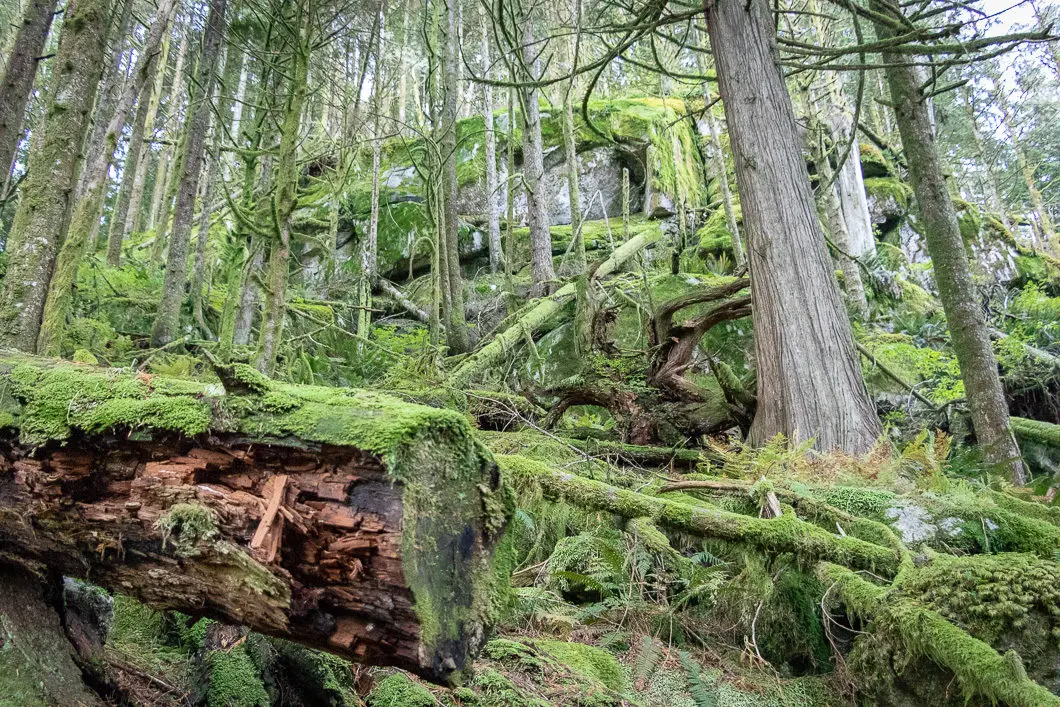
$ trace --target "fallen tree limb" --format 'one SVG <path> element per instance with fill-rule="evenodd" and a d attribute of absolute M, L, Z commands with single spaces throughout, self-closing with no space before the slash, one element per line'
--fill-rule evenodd
<path fill-rule="evenodd" d="M 922 655 L 949 670 L 957 677 L 966 696 L 980 695 L 994 703 L 1001 703 L 1015 707 L 1044 707 L 1048 705 L 1060 705 L 1060 698 L 1028 677 L 1018 655 L 1011 651 L 1003 656 L 988 644 L 974 637 L 945 619 L 938 613 L 909 598 L 897 596 L 886 587 L 879 587 L 863 579 L 848 568 L 829 563 L 822 563 L 817 570 L 821 580 L 832 589 L 851 612 L 863 618 L 881 617 L 887 619 L 887 627 L 897 631 L 906 649 L 916 655 Z"/>
<path fill-rule="evenodd" d="M 493 549 L 511 511 L 490 454 L 473 439 L 467 420 L 458 413 L 413 405 L 376 393 L 278 384 L 240 363 L 225 372 L 231 386 L 245 393 L 224 395 L 216 386 L 30 358 L 0 358 L 0 429 L 0 561 L 30 569 L 65 574 L 134 596 L 150 606 L 218 619 L 329 651 L 357 662 L 397 666 L 441 682 L 466 666 L 482 642 L 492 619 Z"/>
<path fill-rule="evenodd" d="M 1019 441 L 1031 442 L 1060 450 L 1060 425 L 1053 424 L 1046 422 L 1017 417 L 1011 417 L 1011 423 L 1013 432 Z"/>
<path fill-rule="evenodd" d="M 473 376 L 499 364 L 510 351 L 520 344 L 528 333 L 532 335 L 561 310 L 566 303 L 575 295 L 575 284 L 571 282 L 565 285 L 552 295 L 542 298 L 510 326 L 495 336 L 491 341 L 462 361 L 449 376 L 449 384 L 453 387 L 466 387 Z M 591 275 L 591 280 L 600 280 L 615 272 L 636 254 L 661 237 L 661 229 L 651 229 L 631 239 L 615 250 Z"/>
<path fill-rule="evenodd" d="M 778 518 L 762 519 L 725 511 L 719 508 L 701 507 L 651 496 L 554 469 L 544 464 L 516 456 L 498 456 L 497 461 L 508 480 L 518 489 L 536 489 L 546 498 L 556 501 L 565 501 L 582 508 L 602 510 L 626 518 L 649 518 L 660 527 L 710 538 L 746 544 L 771 554 L 791 552 L 804 561 L 826 560 L 888 576 L 897 574 L 901 558 L 896 550 L 853 537 L 832 534 L 789 513 Z"/>

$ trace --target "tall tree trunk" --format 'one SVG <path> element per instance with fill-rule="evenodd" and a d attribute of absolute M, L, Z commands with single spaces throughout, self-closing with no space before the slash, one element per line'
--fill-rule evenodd
<path fill-rule="evenodd" d="M 708 8 L 706 16 L 734 156 L 750 265 L 758 388 L 758 409 L 749 434 L 752 443 L 762 443 L 781 433 L 793 440 L 814 438 L 817 448 L 860 453 L 871 448 L 882 430 L 864 385 L 849 326 L 820 227 L 800 145 L 792 105 L 779 67 L 772 14 L 767 0 L 721 0 Z"/>
<path fill-rule="evenodd" d="M 30 0 L 26 5 L 0 85 L 0 166 L 0 187 L 5 183 L 11 170 L 18 144 L 23 134 L 22 127 L 38 66 L 52 21 L 57 0 Z"/>
<path fill-rule="evenodd" d="M 500 217 L 499 184 L 497 166 L 494 93 L 492 85 L 486 82 L 483 86 L 483 106 L 485 133 L 485 185 L 487 197 L 487 228 L 490 269 L 492 273 L 498 273 L 503 267 L 503 250 L 501 242 L 499 221 Z M 480 14 L 482 22 L 481 50 L 483 76 L 490 79 L 492 54 L 489 38 L 490 15 L 486 8 L 480 4 Z"/>
<path fill-rule="evenodd" d="M 36 351 L 42 355 L 59 356 L 63 331 L 72 302 L 78 267 L 91 240 L 93 227 L 98 226 L 110 169 L 117 143 L 136 98 L 152 75 L 160 46 L 177 0 L 161 0 L 158 13 L 146 39 L 142 53 L 132 76 L 113 109 L 113 114 L 105 128 L 103 142 L 92 156 L 82 174 L 80 198 L 76 202 L 60 251 L 56 268 L 50 282 Z"/>
<path fill-rule="evenodd" d="M 99 80 L 99 68 L 103 60 L 109 0 L 78 0 L 64 21 L 50 86 L 48 105 L 43 124 L 43 138 L 29 156 L 28 173 L 6 246 L 7 270 L 0 292 L 0 346 L 31 352 L 35 349 L 48 288 L 75 189 L 79 157 L 76 147 L 82 145 L 88 126 L 88 117 Z"/>
<path fill-rule="evenodd" d="M 460 52 L 459 41 L 457 0 L 446 0 L 446 16 L 442 35 L 445 54 L 443 67 L 444 81 L 441 123 L 442 132 L 440 148 L 443 156 L 442 185 L 443 220 L 441 232 L 443 239 L 440 254 L 445 261 L 443 270 L 447 276 L 448 301 L 446 334 L 450 353 L 456 354 L 466 352 L 471 348 L 464 309 L 463 280 L 460 265 L 456 203 L 458 187 L 456 165 L 459 73 L 458 69 Z"/>
<path fill-rule="evenodd" d="M 122 230 L 121 241 L 129 234 L 141 231 L 143 227 L 145 212 L 143 203 L 150 163 L 151 151 L 145 144 L 141 149 L 133 180 L 129 199 L 130 205 Z M 168 37 L 164 44 L 149 102 L 144 124 L 144 139 L 148 139 L 148 131 L 153 141 L 156 128 L 156 121 L 168 69 L 168 61 L 172 38 Z M 184 46 L 178 52 L 185 51 Z"/>
<path fill-rule="evenodd" d="M 189 239 L 204 153 L 205 139 L 211 116 L 211 99 L 224 32 L 227 0 L 210 0 L 209 10 L 197 75 L 196 93 L 200 100 L 189 102 L 190 119 L 183 161 L 183 170 L 177 195 L 161 300 L 152 332 L 152 344 L 157 347 L 170 343 L 175 336 L 179 323 L 180 308 L 185 298 L 185 288 L 187 281 Z"/>
<path fill-rule="evenodd" d="M 273 208 L 275 223 L 266 279 L 267 287 L 265 307 L 261 325 L 256 362 L 257 369 L 268 375 L 273 374 L 286 318 L 286 294 L 291 246 L 292 216 L 296 206 L 298 181 L 297 156 L 301 116 L 308 94 L 308 69 L 311 47 L 310 27 L 311 17 L 305 2 L 300 2 L 297 9 L 298 14 L 289 21 L 293 25 L 290 50 L 289 84 L 276 167 L 276 187 L 273 199 Z"/>
<path fill-rule="evenodd" d="M 540 110 L 538 99 L 539 90 L 533 86 L 520 89 L 520 95 L 523 120 L 523 181 L 526 193 L 527 217 L 530 233 L 532 296 L 546 295 L 555 279 L 552 257 L 549 211 L 543 183 L 544 169 L 543 145 Z M 538 80 L 536 56 L 538 49 L 534 42 L 532 18 L 528 9 L 529 0 L 519 0 L 520 9 L 521 43 L 519 49 L 524 81 Z"/>
<path fill-rule="evenodd" d="M 105 65 L 95 107 L 92 114 L 92 123 L 85 152 L 87 166 L 93 164 L 100 153 L 106 150 L 105 142 L 107 138 L 109 124 L 112 120 L 124 77 L 121 67 L 125 53 L 125 49 L 134 0 L 121 0 L 122 9 L 116 25 L 112 26 L 109 32 L 110 53 Z M 78 200 L 84 195 L 90 175 L 90 170 L 84 169 L 79 177 Z"/>
<path fill-rule="evenodd" d="M 1009 413 L 990 340 L 985 314 L 973 285 L 968 258 L 960 232 L 957 215 L 940 163 L 928 104 L 920 89 L 922 82 L 915 67 L 907 65 L 908 55 L 884 51 L 882 55 L 903 148 L 921 217 L 921 230 L 926 241 L 954 349 L 961 371 L 975 432 L 987 462 L 1008 475 L 1014 485 L 1026 483 L 1026 472 L 1010 426 Z M 870 4 L 875 12 L 891 19 L 899 17 L 891 5 L 878 0 Z M 883 43 L 894 37 L 895 31 L 886 23 L 876 22 L 876 34 Z"/>
<path fill-rule="evenodd" d="M 382 31 L 376 34 L 376 41 L 373 51 L 375 57 L 374 64 L 372 106 L 372 166 L 369 222 L 367 236 L 361 247 L 361 275 L 359 283 L 360 292 L 358 300 L 357 335 L 365 338 L 369 337 L 371 324 L 372 291 L 377 279 L 378 230 L 380 210 L 380 179 L 382 139 L 381 130 L 382 96 L 384 91 L 382 66 L 381 43 Z M 378 22 L 382 28 L 383 22 L 381 17 Z"/>
<path fill-rule="evenodd" d="M 137 101 L 137 108 L 132 127 L 118 194 L 108 227 L 107 242 L 107 262 L 110 267 L 117 267 L 120 263 L 124 232 L 133 190 L 140 167 L 140 157 L 143 153 L 144 133 L 150 105 L 150 90 L 148 85 L 144 85 Z"/>
<path fill-rule="evenodd" d="M 163 211 L 168 212 L 168 207 L 163 206 L 164 197 L 169 193 L 169 183 L 175 170 L 174 157 L 182 148 L 182 138 L 185 133 L 178 122 L 184 96 L 184 66 L 186 62 L 188 50 L 192 43 L 192 37 L 184 37 L 180 44 L 174 69 L 173 79 L 169 93 L 163 118 L 153 131 L 156 135 L 162 129 L 167 139 L 157 163 L 154 186 L 146 228 L 156 230 L 156 241 L 164 232 L 167 226 L 168 217 L 163 215 Z M 152 256 L 157 251 L 161 255 L 161 248 L 152 248 Z M 157 262 L 158 258 L 152 257 L 152 262 Z"/>

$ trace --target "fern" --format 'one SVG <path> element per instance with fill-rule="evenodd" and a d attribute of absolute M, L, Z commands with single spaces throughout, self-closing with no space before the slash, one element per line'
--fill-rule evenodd
<path fill-rule="evenodd" d="M 697 707 L 715 707 L 718 703 L 717 691 L 713 680 L 705 677 L 700 667 L 687 651 L 679 651 L 680 662 L 688 681 L 688 691 Z"/>
<path fill-rule="evenodd" d="M 639 683 L 648 681 L 661 659 L 663 652 L 662 644 L 649 635 L 643 635 L 636 656 L 633 674 L 634 680 Z"/>

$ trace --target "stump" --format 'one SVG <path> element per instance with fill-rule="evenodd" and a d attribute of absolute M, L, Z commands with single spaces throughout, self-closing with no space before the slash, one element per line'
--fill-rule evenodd
<path fill-rule="evenodd" d="M 456 413 L 408 404 L 378 393 L 278 384 L 239 364 L 222 372 L 225 387 L 38 359 L 0 358 L 0 561 L 37 572 L 70 575 L 134 597 L 152 607 L 214 618 L 326 650 L 359 663 L 396 666 L 444 683 L 469 664 L 490 627 L 495 599 L 495 548 L 513 506 L 490 454 L 473 439 L 468 421 Z"/>

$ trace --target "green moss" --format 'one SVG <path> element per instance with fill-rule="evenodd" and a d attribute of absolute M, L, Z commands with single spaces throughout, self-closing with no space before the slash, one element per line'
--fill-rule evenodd
<path fill-rule="evenodd" d="M 863 338 L 862 342 L 872 355 L 910 385 L 925 383 L 919 390 L 938 403 L 950 402 L 964 397 L 964 386 L 956 358 L 948 353 L 934 349 L 917 346 L 910 337 L 902 334 L 876 334 Z M 907 394 L 908 390 L 878 369 L 874 367 L 872 361 L 862 357 L 863 368 L 870 390 L 879 390 Z"/>
<path fill-rule="evenodd" d="M 897 178 L 888 176 L 867 178 L 864 181 L 867 194 L 881 200 L 893 199 L 898 206 L 904 210 L 908 209 L 913 195 L 911 187 Z"/>
<path fill-rule="evenodd" d="M 213 511 L 199 504 L 179 503 L 170 507 L 165 514 L 156 521 L 155 526 L 163 532 L 163 550 L 168 542 L 172 542 L 179 553 L 187 555 L 195 552 L 200 544 L 212 540 L 217 534 L 216 521 Z"/>
<path fill-rule="evenodd" d="M 233 648 L 214 650 L 207 654 L 206 667 L 209 677 L 206 700 L 208 707 L 269 707 L 271 701 L 259 675 L 259 671 L 246 650 L 244 643 Z"/>
<path fill-rule="evenodd" d="M 609 689 L 619 693 L 625 693 L 630 689 L 629 680 L 616 659 L 608 651 L 581 643 L 572 643 L 557 641 L 540 640 L 533 643 L 535 647 L 541 649 L 561 664 L 602 683 Z"/>
<path fill-rule="evenodd" d="M 370 707 L 434 707 L 437 703 L 432 694 L 425 688 L 402 673 L 396 673 L 385 678 L 376 685 L 367 698 L 367 702 Z"/>

